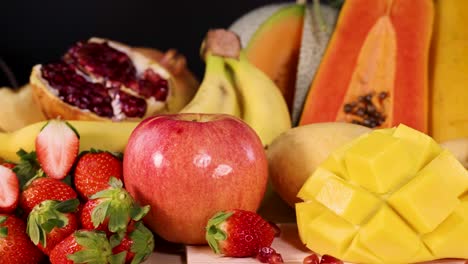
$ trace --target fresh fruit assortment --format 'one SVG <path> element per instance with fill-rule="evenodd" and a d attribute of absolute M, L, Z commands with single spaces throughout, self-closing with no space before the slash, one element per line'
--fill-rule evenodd
<path fill-rule="evenodd" d="M 463 0 L 370 1 L 366 0 L 345 1 L 340 10 L 315 2 L 313 8 L 301 0 L 254 11 L 233 24 L 232 30 L 214 29 L 208 31 L 200 49 L 206 68 L 200 85 L 187 68 L 185 58 L 172 49 L 164 53 L 144 47 L 131 47 L 113 40 L 96 38 L 77 42 L 58 61 L 34 65 L 29 84 L 16 91 L 0 89 L 0 138 L 0 263 L 115 263 L 141 263 L 154 251 L 156 234 L 171 242 L 186 244 L 209 244 L 215 253 L 228 257 L 249 257 L 261 263 L 283 263 L 283 255 L 272 247 L 272 242 L 281 232 L 280 228 L 256 212 L 265 196 L 269 176 L 275 190 L 285 202 L 294 207 L 300 239 L 312 252 L 302 263 L 410 263 L 445 258 L 467 258 L 468 208 L 468 156 L 466 66 L 461 59 L 467 52 L 466 30 L 459 27 L 464 22 L 463 12 L 468 6 Z M 252 19 L 259 28 L 242 30 Z"/>
<path fill-rule="evenodd" d="M 328 254 L 354 263 L 412 263 L 444 258 L 468 258 L 468 249 L 465 236 L 468 232 L 468 172 L 449 151 L 442 149 L 431 137 L 404 125 L 400 125 L 396 128 L 378 130 L 365 134 L 334 151 L 311 175 L 297 194 L 304 202 L 296 204 L 297 221 L 301 240 L 312 250 L 321 254 Z"/>
<path fill-rule="evenodd" d="M 28 153 L 23 150 L 17 152 L 21 160 L 17 163 L 10 162 L 0 166 L 0 177 L 5 184 L 1 185 L 0 246 L 0 258 L 3 263 L 39 263 L 47 257 L 52 264 L 65 263 L 142 263 L 154 250 L 154 240 L 153 233 L 143 225 L 142 219 L 149 211 L 149 206 L 142 206 L 124 189 L 122 181 L 122 159 L 108 152 L 91 149 L 78 155 L 80 140 L 79 132 L 67 122 L 60 120 L 49 120 L 35 137 L 35 151 Z M 15 250 L 22 253 L 16 256 Z"/>

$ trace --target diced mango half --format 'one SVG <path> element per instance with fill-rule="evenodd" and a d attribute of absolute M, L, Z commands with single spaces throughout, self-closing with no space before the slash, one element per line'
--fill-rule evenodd
<path fill-rule="evenodd" d="M 468 258 L 468 172 L 449 151 L 443 151 L 430 137 L 404 125 L 395 128 L 375 131 L 361 137 L 332 153 L 326 161 L 312 174 L 297 195 L 305 202 L 296 204 L 297 221 L 301 240 L 308 248 L 320 254 L 329 254 L 345 261 L 357 263 L 412 263 L 444 258 Z"/>
<path fill-rule="evenodd" d="M 402 140 L 385 133 L 371 132 L 368 137 L 363 138 L 347 150 L 344 158 L 347 170 L 349 175 L 349 179 L 372 192 L 380 194 L 385 194 L 403 182 L 410 177 L 413 170 L 414 161 L 408 150 L 409 146 Z"/>
<path fill-rule="evenodd" d="M 434 159 L 418 173 L 415 176 L 411 181 L 394 193 L 388 200 L 391 206 L 395 208 L 419 233 L 424 234 L 432 231 L 445 219 L 449 216 L 460 203 L 458 198 L 464 191 L 468 189 L 468 180 L 465 169 L 449 151 L 444 151 Z"/>

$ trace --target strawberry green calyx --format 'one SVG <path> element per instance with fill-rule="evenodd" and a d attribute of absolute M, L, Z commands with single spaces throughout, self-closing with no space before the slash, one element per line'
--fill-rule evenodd
<path fill-rule="evenodd" d="M 218 241 L 223 241 L 227 239 L 227 235 L 225 231 L 224 230 L 223 225 L 228 218 L 234 213 L 232 212 L 219 212 L 213 216 L 208 222 L 206 228 L 206 239 L 209 245 L 216 254 L 221 254 L 221 252 Z"/>
<path fill-rule="evenodd" d="M 7 237 L 8 233 L 8 228 L 4 226 L 0 227 L 0 238 L 4 238 Z M 0 216 L 0 225 L 6 222 L 7 218 L 7 216 Z"/>
<path fill-rule="evenodd" d="M 26 187 L 28 182 L 29 182 L 39 174 L 38 172 L 41 171 L 39 162 L 38 162 L 36 153 L 35 151 L 27 152 L 23 149 L 19 149 L 16 153 L 20 160 L 19 162 L 13 169 L 17 176 L 20 184 L 20 188 L 23 189 Z"/>
<path fill-rule="evenodd" d="M 109 219 L 108 230 L 115 233 L 118 232 L 126 231 L 128 223 L 131 219 L 137 221 L 141 220 L 149 211 L 149 206 L 142 207 L 138 206 L 131 195 L 124 189 L 121 181 L 111 176 L 110 183 L 110 187 L 91 196 L 90 199 L 99 201 L 98 205 L 93 210 L 91 213 L 91 220 L 95 228 L 102 224 L 107 218 Z"/>
<path fill-rule="evenodd" d="M 155 246 L 155 242 L 153 233 L 140 221 L 133 224 L 134 229 L 128 233 L 117 233 L 110 237 L 111 248 L 114 248 L 121 244 L 126 235 L 132 242 L 131 249 L 130 247 L 129 252 L 126 251 L 122 252 L 126 255 L 132 252 L 134 255 L 130 264 L 136 264 L 141 263 L 145 260 L 151 255 L 153 251 Z"/>
<path fill-rule="evenodd" d="M 110 264 L 124 263 L 124 256 L 118 255 L 120 256 L 113 255 L 110 244 L 107 238 L 105 233 L 97 231 L 79 230 L 73 234 L 75 240 L 77 244 L 81 246 L 81 250 L 78 251 L 72 254 L 67 255 L 67 258 L 75 263 L 90 263 L 101 264 L 112 263 Z"/>
<path fill-rule="evenodd" d="M 153 233 L 149 229 L 144 226 L 142 222 L 137 222 L 135 230 L 131 232 L 130 237 L 133 242 L 134 240 L 133 246 L 132 244 L 131 250 L 135 255 L 131 263 L 132 264 L 137 264 L 142 262 L 148 258 L 152 253 L 154 249 L 155 243 Z"/>
<path fill-rule="evenodd" d="M 30 238 L 32 242 L 37 246 L 40 242 L 45 248 L 47 244 L 46 238 L 47 234 L 55 227 L 60 228 L 67 226 L 69 220 L 66 214 L 71 213 L 76 211 L 79 204 L 78 199 L 71 199 L 63 202 L 52 200 L 46 200 L 42 202 L 35 206 L 31 212 L 28 217 L 27 224 L 27 229 L 26 231 Z"/>

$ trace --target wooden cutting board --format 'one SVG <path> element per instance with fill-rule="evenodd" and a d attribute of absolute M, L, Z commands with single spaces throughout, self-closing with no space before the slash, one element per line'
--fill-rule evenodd
<path fill-rule="evenodd" d="M 280 227 L 282 232 L 280 237 L 276 238 L 273 243 L 272 246 L 276 251 L 282 255 L 285 264 L 302 264 L 305 257 L 311 254 L 310 250 L 304 247 L 298 236 L 298 233 L 296 224 L 281 224 Z M 186 256 L 187 264 L 221 264 L 225 263 L 242 264 L 260 264 L 260 262 L 254 258 L 234 258 L 222 257 L 214 254 L 208 246 L 186 246 Z M 427 262 L 433 264 L 437 263 L 452 264 L 464 264 L 466 260 L 437 260 L 439 261 Z"/>

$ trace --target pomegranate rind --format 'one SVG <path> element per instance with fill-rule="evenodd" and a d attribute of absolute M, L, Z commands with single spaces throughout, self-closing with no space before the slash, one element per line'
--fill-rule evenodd
<path fill-rule="evenodd" d="M 174 96 L 170 98 L 172 99 L 167 101 L 169 112 L 178 111 L 188 104 L 197 91 L 200 84 L 198 79 L 196 77 L 186 66 L 186 60 L 184 56 L 179 54 L 172 54 L 174 50 L 169 50 L 164 53 L 156 49 L 145 47 L 134 47 L 133 50 L 140 53 L 149 58 L 159 63 L 164 67 L 172 74 L 174 85 L 171 86 Z"/>
<path fill-rule="evenodd" d="M 110 46 L 128 55 L 134 64 L 138 74 L 149 68 L 168 81 L 168 95 L 165 101 L 158 101 L 152 97 L 146 98 L 147 108 L 144 116 L 135 118 L 127 117 L 114 112 L 114 116 L 110 118 L 100 116 L 86 109 L 82 109 L 64 102 L 57 97 L 55 93 L 55 89 L 42 77 L 41 70 L 42 65 L 38 64 L 33 67 L 30 77 L 34 101 L 38 104 L 45 117 L 51 119 L 59 117 L 68 120 L 116 121 L 139 121 L 143 119 L 156 114 L 175 113 L 188 103 L 195 93 L 198 83 L 194 77 L 185 87 L 178 88 L 177 86 L 183 82 L 177 82 L 170 72 L 157 62 L 154 58 L 143 53 L 124 44 L 106 39 L 96 38 L 92 38 L 87 41 L 101 43 L 107 41 Z M 135 96 L 141 97 L 129 89 L 123 87 L 122 91 Z"/>

